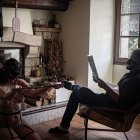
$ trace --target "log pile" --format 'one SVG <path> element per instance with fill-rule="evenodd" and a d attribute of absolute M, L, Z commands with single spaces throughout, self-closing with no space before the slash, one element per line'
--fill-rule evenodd
<path fill-rule="evenodd" d="M 34 97 L 28 97 L 30 96 L 26 97 L 25 98 L 25 102 L 30 105 L 33 106 L 40 106 L 47 105 L 53 103 L 57 102 L 56 101 L 56 92 L 55 88 L 52 87 L 48 89 L 47 92 L 46 92 L 41 95 Z"/>

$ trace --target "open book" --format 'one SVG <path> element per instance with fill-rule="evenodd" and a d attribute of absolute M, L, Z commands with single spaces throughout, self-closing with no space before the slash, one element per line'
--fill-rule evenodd
<path fill-rule="evenodd" d="M 93 56 L 92 55 L 88 55 L 88 57 L 87 55 L 88 61 L 90 65 L 93 75 L 93 76 L 95 80 L 95 82 L 98 82 L 99 77 L 98 74 L 94 60 Z M 116 85 L 111 83 L 105 82 L 108 86 L 116 92 L 118 92 L 118 85 Z"/>

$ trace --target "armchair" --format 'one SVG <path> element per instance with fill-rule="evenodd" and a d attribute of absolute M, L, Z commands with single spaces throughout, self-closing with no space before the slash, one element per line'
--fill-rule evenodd
<path fill-rule="evenodd" d="M 78 114 L 80 117 L 84 118 L 85 134 L 85 140 L 87 140 L 87 131 L 89 130 L 106 131 L 123 132 L 127 140 L 129 140 L 125 132 L 129 131 L 130 130 L 135 118 L 140 112 L 140 102 L 139 102 L 131 108 L 127 110 L 116 109 L 107 107 L 90 107 L 82 105 L 80 106 Z M 88 120 L 91 120 L 97 122 L 106 126 L 110 127 L 112 129 L 105 129 L 89 128 L 88 125 Z"/>

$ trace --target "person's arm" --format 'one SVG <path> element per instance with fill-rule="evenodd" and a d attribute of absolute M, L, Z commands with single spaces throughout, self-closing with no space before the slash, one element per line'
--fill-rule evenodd
<path fill-rule="evenodd" d="M 118 85 L 107 82 L 105 82 L 108 86 L 114 90 L 119 93 L 119 89 Z"/>
<path fill-rule="evenodd" d="M 25 88 L 31 88 L 29 84 L 23 79 L 18 79 L 20 78 L 16 79 L 16 84 L 17 84 L 22 87 Z"/>
<path fill-rule="evenodd" d="M 103 80 L 99 78 L 98 81 L 98 86 L 104 89 L 109 96 L 116 102 L 119 100 L 119 88 L 118 90 L 117 85 L 115 85 L 108 83 L 104 82 Z M 114 89 L 114 87 L 115 87 L 115 88 Z"/>
<path fill-rule="evenodd" d="M 22 88 L 21 89 L 23 93 L 27 96 L 31 96 L 32 97 L 45 93 L 49 88 L 50 87 L 45 87 L 34 89 L 30 87 L 30 86 L 25 80 L 21 79 L 17 79 L 18 86 L 19 84 Z"/>

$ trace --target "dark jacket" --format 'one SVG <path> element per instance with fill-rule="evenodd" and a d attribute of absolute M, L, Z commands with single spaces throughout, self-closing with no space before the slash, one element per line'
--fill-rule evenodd
<path fill-rule="evenodd" d="M 119 82 L 118 83 L 119 89 L 119 93 L 120 95 L 118 105 L 123 108 L 127 108 L 131 107 L 135 104 L 140 101 L 140 70 L 136 70 L 138 71 L 131 71 L 123 76 Z"/>

